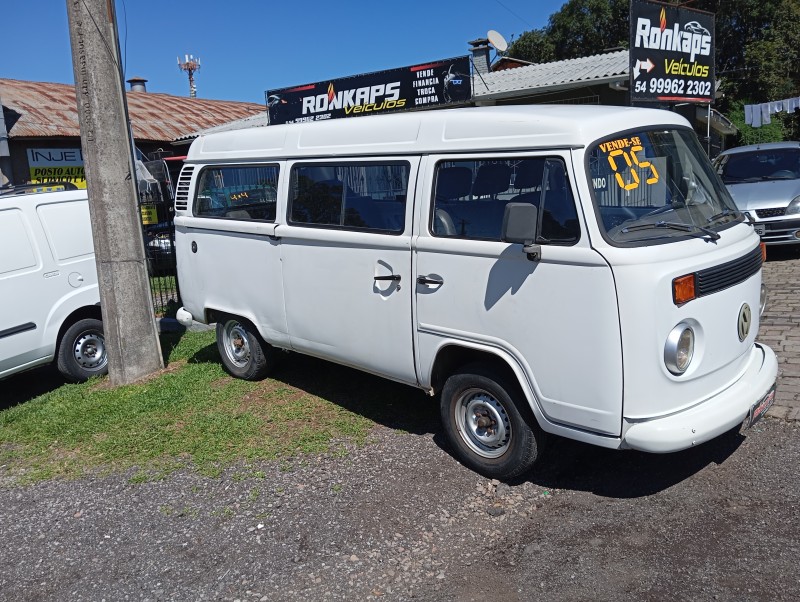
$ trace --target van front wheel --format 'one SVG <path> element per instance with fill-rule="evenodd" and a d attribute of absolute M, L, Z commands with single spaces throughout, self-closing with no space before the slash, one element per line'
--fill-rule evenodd
<path fill-rule="evenodd" d="M 470 468 L 489 478 L 508 479 L 521 475 L 531 468 L 539 456 L 544 442 L 544 434 L 526 406 L 521 411 L 508 391 L 516 392 L 516 388 L 507 386 L 499 376 L 478 366 L 473 366 L 451 376 L 446 382 L 441 395 L 441 418 L 448 439 L 460 460 Z M 521 396 L 517 403 L 526 403 Z"/>
<path fill-rule="evenodd" d="M 68 382 L 83 382 L 94 376 L 105 375 L 108 370 L 108 359 L 104 336 L 102 320 L 87 318 L 76 322 L 67 329 L 62 338 L 57 353 L 57 368 Z"/>
<path fill-rule="evenodd" d="M 218 322 L 216 328 L 216 336 L 218 349 L 225 369 L 233 376 L 246 380 L 261 380 L 268 374 L 274 362 L 275 349 L 263 340 L 255 328 L 248 322 L 231 317 Z"/>

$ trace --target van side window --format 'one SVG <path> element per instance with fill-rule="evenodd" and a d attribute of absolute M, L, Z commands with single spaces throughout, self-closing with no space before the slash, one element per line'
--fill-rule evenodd
<path fill-rule="evenodd" d="M 194 210 L 194 215 L 199 216 L 243 220 L 274 221 L 276 214 L 277 188 L 279 170 L 278 166 L 226 166 L 224 167 L 208 167 L 203 170 L 198 181 Z"/>
<path fill-rule="evenodd" d="M 289 195 L 289 224 L 317 226 L 351 230 L 363 230 L 399 234 L 405 229 L 405 209 L 410 167 L 408 163 L 385 163 L 381 164 L 300 164 L 292 167 Z"/>
<path fill-rule="evenodd" d="M 443 161 L 437 164 L 431 233 L 435 236 L 500 241 L 505 206 L 510 202 L 534 203 L 539 209 L 540 223 L 540 242 L 554 244 L 574 244 L 580 235 L 577 213 L 565 166 L 561 158 L 542 158 L 523 159 Z"/>

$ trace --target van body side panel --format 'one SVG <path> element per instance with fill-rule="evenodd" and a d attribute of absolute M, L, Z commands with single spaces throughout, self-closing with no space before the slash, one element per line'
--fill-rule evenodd
<path fill-rule="evenodd" d="M 302 227 L 280 226 L 281 248 L 288 327 L 292 349 L 351 366 L 409 384 L 416 384 L 412 345 L 410 245 L 409 238 L 357 232 L 322 230 Z M 400 276 L 400 281 L 374 279 L 383 276 Z"/>
<path fill-rule="evenodd" d="M 195 217 L 180 217 L 176 220 L 176 254 L 184 307 L 199 321 L 204 321 L 205 310 L 214 310 L 250 319 L 268 343 L 281 347 L 289 346 L 283 299 L 283 288 L 279 242 L 274 236 L 276 224 Z"/>
<path fill-rule="evenodd" d="M 438 276 L 443 282 L 440 288 L 417 285 L 417 322 L 421 368 L 433 361 L 432 353 L 441 345 L 441 339 L 472 341 L 504 349 L 523 366 L 543 414 L 548 420 L 611 435 L 619 435 L 621 426 L 622 386 L 622 362 L 616 298 L 611 271 L 599 255 L 590 249 L 572 248 L 543 248 L 541 262 L 530 262 L 519 245 L 420 237 L 417 247 L 419 275 Z"/>
<path fill-rule="evenodd" d="M 4 246 L 11 245 L 14 250 L 7 249 L 0 260 L 0 331 L 6 332 L 6 336 L 0 337 L 0 375 L 26 363 L 32 362 L 47 356 L 47 350 L 43 348 L 43 332 L 44 322 L 42 312 L 37 310 L 41 296 L 46 294 L 47 283 L 43 276 L 46 266 L 53 266 L 47 249 L 42 250 L 34 242 L 41 229 L 19 206 L 0 209 L 0 240 Z M 20 290 L 30 290 L 24 295 L 20 295 Z M 43 308 L 47 300 L 41 300 Z M 48 257 L 42 257 L 42 252 L 46 253 Z M 34 328 L 22 326 L 32 324 Z"/>

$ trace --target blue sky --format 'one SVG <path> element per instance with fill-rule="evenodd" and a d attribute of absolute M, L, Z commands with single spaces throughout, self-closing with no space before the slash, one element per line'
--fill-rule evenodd
<path fill-rule="evenodd" d="M 127 79 L 134 76 L 147 78 L 148 91 L 188 96 L 188 80 L 186 74 L 178 70 L 176 57 L 190 53 L 201 58 L 201 69 L 196 73 L 197 97 L 263 103 L 266 90 L 409 65 L 468 54 L 468 41 L 484 36 L 489 29 L 495 29 L 509 40 L 528 30 L 545 26 L 550 15 L 561 7 L 565 0 L 482 0 L 324 1 L 197 0 L 188 3 L 171 0 L 115 0 Z M 0 77 L 23 80 L 74 83 L 65 0 L 1 0 L 3 31 L 0 35 Z"/>

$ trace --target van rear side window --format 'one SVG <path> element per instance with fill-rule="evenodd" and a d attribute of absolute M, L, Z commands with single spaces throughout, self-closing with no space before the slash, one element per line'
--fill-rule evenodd
<path fill-rule="evenodd" d="M 267 165 L 263 166 L 244 166 L 208 167 L 203 170 L 198 181 L 194 212 L 194 216 L 274 222 L 276 214 L 277 187 L 279 171 L 278 166 Z"/>
<path fill-rule="evenodd" d="M 579 238 L 580 233 L 576 208 L 562 159 L 542 158 L 443 161 L 437 164 L 432 226 L 434 236 L 500 241 L 505 206 L 510 202 L 532 203 L 539 209 L 541 238 L 540 243 L 563 244 L 574 244 Z"/>
<path fill-rule="evenodd" d="M 289 220 L 290 224 L 326 227 L 351 230 L 363 230 L 399 234 L 405 230 L 405 210 L 410 168 L 409 163 L 384 163 L 380 164 L 300 164 L 293 167 L 291 172 Z"/>

